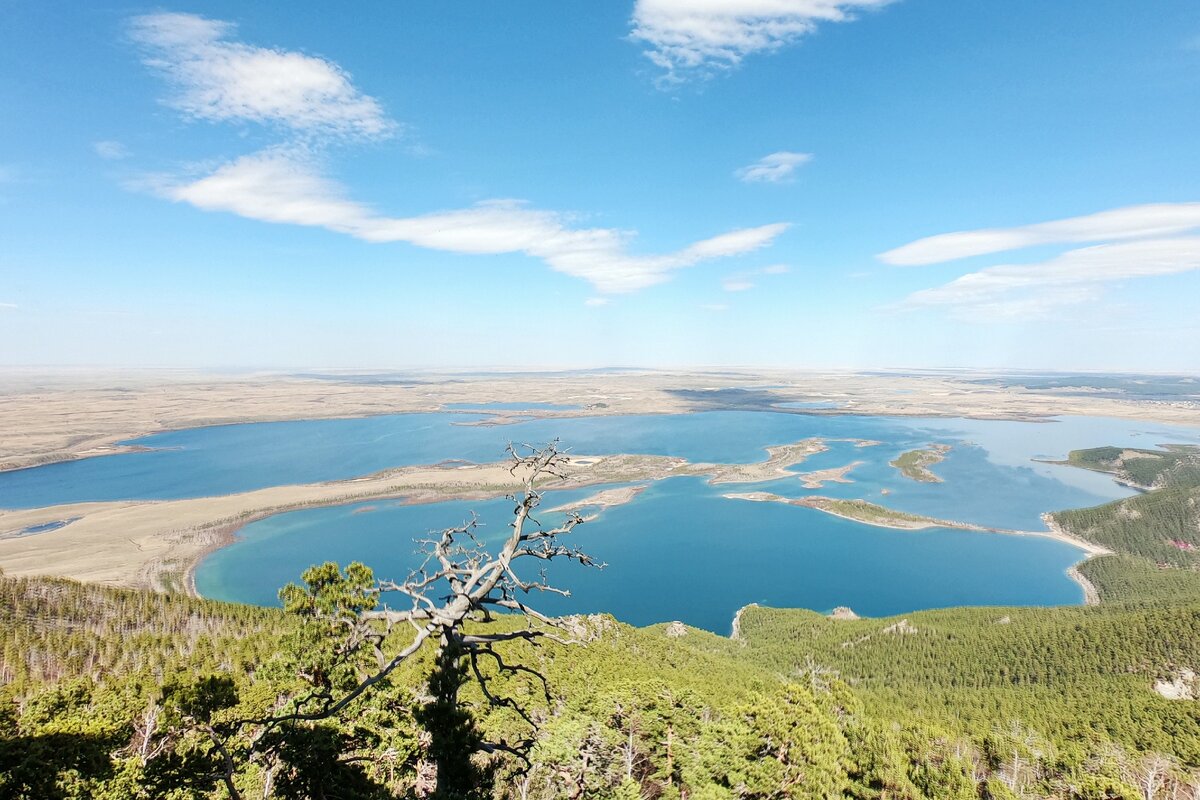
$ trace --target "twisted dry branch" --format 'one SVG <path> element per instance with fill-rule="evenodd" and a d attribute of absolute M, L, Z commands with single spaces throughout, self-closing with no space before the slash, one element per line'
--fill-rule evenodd
<path fill-rule="evenodd" d="M 492 647 L 517 640 L 536 642 L 543 638 L 567 645 L 579 640 L 553 634 L 566 629 L 562 622 L 544 615 L 517 598 L 535 592 L 570 596 L 569 591 L 549 584 L 543 569 L 536 580 L 523 580 L 513 564 L 523 558 L 547 561 L 562 559 L 597 568 L 604 567 L 578 548 L 560 543 L 559 538 L 570 534 L 586 520 L 574 513 L 555 528 L 543 528 L 534 516 L 543 496 L 538 484 L 549 479 L 564 480 L 569 459 L 556 440 L 543 448 L 510 444 L 506 450 L 512 461 L 509 472 L 521 481 L 521 491 L 507 497 L 515 503 L 509 534 L 493 556 L 476 533 L 480 523 L 475 514 L 463 524 L 417 541 L 425 561 L 402 582 L 380 580 L 369 597 L 376 602 L 382 594 L 397 594 L 407 599 L 408 609 L 371 608 L 329 619 L 335 628 L 346 628 L 345 638 L 335 651 L 340 664 L 350 663 L 366 650 L 373 656 L 374 668 L 349 689 L 336 693 L 322 676 L 304 676 L 313 688 L 302 695 L 289 698 L 267 716 L 239 721 L 241 725 L 261 726 L 256 742 L 281 725 L 332 718 L 381 683 L 399 666 L 415 656 L 431 638 L 442 652 L 463 653 L 489 704 L 511 708 L 535 728 L 533 718 L 512 699 L 495 696 L 479 663 L 481 656 L 490 660 L 499 674 L 525 674 L 539 681 L 548 700 L 550 688 L 544 676 L 532 667 L 507 663 Z M 467 621 L 485 624 L 493 621 L 492 608 L 522 615 L 540 627 L 498 633 L 464 632 Z M 411 625 L 412 638 L 400 650 L 388 653 L 386 645 L 397 625 Z M 521 747 L 502 743 L 484 747 L 514 753 Z M 445 595 L 433 595 L 441 586 L 447 588 Z"/>

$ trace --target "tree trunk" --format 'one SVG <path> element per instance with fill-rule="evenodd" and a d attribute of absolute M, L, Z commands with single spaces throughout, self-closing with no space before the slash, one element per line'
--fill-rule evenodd
<path fill-rule="evenodd" d="M 429 737 L 423 743 L 424 754 L 417 767 L 418 777 L 415 792 L 418 797 L 427 797 L 433 800 L 463 800 L 486 796 L 486 776 L 471 762 L 471 755 L 478 750 L 480 741 L 469 713 L 459 706 L 459 690 L 466 678 L 466 668 L 461 647 L 449 632 L 444 632 L 440 640 L 428 686 L 431 700 L 416 716 Z"/>

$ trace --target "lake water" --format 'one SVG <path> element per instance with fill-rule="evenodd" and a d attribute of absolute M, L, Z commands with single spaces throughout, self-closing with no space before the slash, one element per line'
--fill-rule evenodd
<path fill-rule="evenodd" d="M 1080 603 L 1082 590 L 1062 573 L 1080 557 L 1078 549 L 1050 540 L 940 529 L 912 532 L 870 527 L 805 508 L 725 499 L 703 479 L 677 478 L 656 483 L 633 503 L 605 510 L 598 520 L 583 525 L 569 538 L 607 566 L 601 571 L 558 562 L 548 568 L 553 584 L 571 589 L 571 598 L 548 595 L 528 598 L 529 604 L 549 614 L 608 612 L 636 626 L 674 619 L 727 635 L 734 612 L 746 603 L 825 610 L 847 604 L 863 615 L 879 616 L 953 605 L 1051 605 Z M 371 563 L 380 577 L 403 579 L 416 562 L 413 539 L 429 531 L 461 523 L 474 511 L 485 521 L 484 538 L 493 542 L 503 539 L 513 504 L 507 500 L 407 506 L 375 503 L 297 511 L 262 520 L 244 528 L 239 542 L 209 557 L 195 575 L 202 595 L 266 605 L 276 603 L 276 587 L 293 580 L 315 560 Z M 548 493 L 546 503 L 561 503 L 565 498 Z"/>
<path fill-rule="evenodd" d="M 810 494 L 871 500 L 903 511 L 997 527 L 1040 531 L 1044 511 L 1093 505 L 1131 494 L 1104 475 L 1033 460 L 1064 457 L 1069 449 L 1105 445 L 1151 447 L 1160 443 L 1200 443 L 1200 430 L 1124 420 L 1070 417 L 1043 423 L 813 415 L 748 411 L 714 411 L 704 413 L 530 420 L 507 426 L 463 426 L 486 416 L 460 413 L 394 415 L 370 418 L 234 425 L 158 434 L 133 442 L 154 450 L 0 473 L 0 507 L 35 507 L 87 500 L 184 498 L 359 476 L 390 467 L 462 459 L 479 462 L 499 460 L 508 441 L 543 442 L 556 437 L 577 454 L 640 453 L 675 456 L 697 461 L 745 463 L 765 459 L 764 447 L 813 437 L 879 440 L 884 445 L 862 448 L 838 441 L 794 470 L 804 472 L 863 462 L 847 476 L 855 482 L 808 490 L 793 476 L 752 485 L 709 486 L 703 479 L 676 478 L 658 482 L 631 504 L 609 509 L 577 532 L 577 543 L 610 565 L 602 573 L 554 563 L 552 577 L 574 593 L 570 599 L 546 596 L 540 606 L 550 613 L 607 611 L 635 625 L 675 619 L 724 633 L 735 610 L 748 602 L 824 610 L 846 604 L 861 614 L 878 615 L 952 605 L 1046 605 L 1081 602 L 1081 589 L 1062 574 L 1079 556 L 1078 549 L 1050 540 L 940 529 L 912 532 L 875 528 L 798 507 L 724 499 L 724 492 L 762 490 L 794 498 Z M 197 586 L 205 596 L 264 604 L 275 602 L 276 590 L 314 562 L 364 560 L 382 576 L 400 579 L 415 562 L 413 536 L 459 523 L 475 509 L 488 524 L 489 535 L 503 536 L 511 503 L 500 501 L 405 506 L 385 501 L 280 514 L 244 527 L 237 542 L 207 559 L 196 572 Z M 887 463 L 901 452 L 935 442 L 954 448 L 934 470 L 945 482 L 920 483 L 904 478 Z M 548 495 L 551 506 L 597 490 Z"/>

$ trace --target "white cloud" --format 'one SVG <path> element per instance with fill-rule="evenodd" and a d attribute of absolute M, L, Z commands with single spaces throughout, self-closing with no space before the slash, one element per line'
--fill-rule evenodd
<path fill-rule="evenodd" d="M 5 302 L 0 302 L 0 309 L 5 309 L 10 310 L 17 309 L 19 305 Z"/>
<path fill-rule="evenodd" d="M 737 169 L 734 173 L 735 177 L 745 183 L 760 182 L 778 183 L 789 181 L 793 178 L 796 169 L 812 160 L 813 154 L 782 151 L 765 156 L 753 164 Z"/>
<path fill-rule="evenodd" d="M 779 49 L 814 31 L 820 23 L 852 21 L 855 11 L 882 7 L 892 0 L 637 0 L 632 17 L 632 38 L 648 44 L 647 57 L 664 70 L 667 82 L 681 81 L 689 73 L 707 74 L 715 69 L 734 67 L 747 55 Z"/>
<path fill-rule="evenodd" d="M 789 273 L 791 268 L 785 264 L 775 264 L 763 268 L 760 272 L 767 275 L 777 275 Z"/>
<path fill-rule="evenodd" d="M 603 293 L 631 292 L 668 280 L 671 272 L 707 260 L 751 252 L 772 243 L 788 226 L 782 223 L 737 230 L 694 243 L 672 253 L 638 257 L 627 252 L 633 233 L 614 229 L 571 227 L 568 215 L 536 209 L 514 200 L 493 200 L 462 209 L 435 212 L 413 217 L 397 218 L 380 215 L 364 205 L 348 199 L 343 187 L 319 173 L 309 152 L 301 148 L 274 148 L 229 162 L 207 176 L 188 183 L 159 177 L 147 187 L 164 197 L 209 211 L 225 211 L 256 220 L 322 227 L 372 242 L 405 242 L 430 249 L 467 254 L 523 253 L 544 260 L 552 269 L 586 280 Z"/>
<path fill-rule="evenodd" d="M 1046 244 L 1098 242 L 1175 235 L 1200 227 L 1200 202 L 1140 205 L 1110 210 L 1089 215 L 1018 227 L 955 232 L 921 239 L 879 255 L 882 261 L 896 265 L 925 265 Z"/>
<path fill-rule="evenodd" d="M 616 229 L 575 227 L 569 214 L 534 209 L 517 200 L 492 200 L 471 206 L 410 217 L 387 217 L 350 198 L 343 187 L 320 172 L 315 154 L 329 139 L 387 137 L 395 127 L 374 99 L 358 92 L 345 72 L 333 62 L 299 53 L 254 47 L 233 39 L 234 25 L 190 14 L 164 13 L 137 17 L 130 23 L 131 36 L 147 50 L 146 64 L 166 75 L 177 90 L 169 103 L 188 117 L 211 121 L 248 121 L 280 125 L 287 129 L 291 142 L 228 162 L 196 180 L 162 175 L 139 184 L 164 197 L 209 211 L 225 211 L 261 221 L 322 227 L 372 242 L 405 242 L 429 249 L 468 254 L 523 253 L 540 259 L 557 271 L 587 280 L 601 293 L 631 292 L 668 280 L 672 272 L 703 261 L 750 252 L 772 243 L 788 226 L 782 223 L 732 231 L 665 254 L 640 256 L 628 252 L 635 233 Z"/>
<path fill-rule="evenodd" d="M 722 287 L 724 291 L 731 292 L 736 292 L 745 291 L 754 288 L 755 284 L 748 280 L 732 278 L 722 282 Z"/>
<path fill-rule="evenodd" d="M 129 26 L 132 38 L 146 49 L 145 64 L 163 73 L 177 89 L 169 103 L 189 117 L 211 121 L 245 121 L 280 124 L 295 131 L 314 134 L 376 138 L 389 135 L 396 125 L 387 118 L 378 102 L 354 88 L 349 75 L 334 62 L 297 52 L 251 46 L 233 39 L 234 24 L 185 13 L 155 13 L 134 18 Z"/>
<path fill-rule="evenodd" d="M 108 160 L 120 160 L 128 157 L 129 153 L 127 149 L 122 143 L 115 141 L 98 141 L 92 144 L 94 152 L 102 158 Z"/>
<path fill-rule="evenodd" d="M 1025 318 L 1044 315 L 1063 306 L 1092 301 L 1099 297 L 1105 285 L 1124 280 L 1182 273 L 1200 269 L 1200 237 L 1177 237 L 1099 245 L 1072 250 L 1040 263 L 992 266 L 960 277 L 944 285 L 914 292 L 899 307 L 903 309 L 945 307 L 956 316 L 969 319 Z"/>
<path fill-rule="evenodd" d="M 701 304 L 699 307 L 703 310 L 719 313 L 727 311 L 729 307 L 727 304 Z"/>
<path fill-rule="evenodd" d="M 589 297 L 584 301 L 584 305 L 590 307 L 599 307 L 607 305 L 610 303 L 610 299 L 606 297 Z"/>

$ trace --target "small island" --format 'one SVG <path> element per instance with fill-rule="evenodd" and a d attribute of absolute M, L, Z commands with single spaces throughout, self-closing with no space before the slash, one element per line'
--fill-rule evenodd
<path fill-rule="evenodd" d="M 821 496 L 814 496 L 799 498 L 789 498 L 766 492 L 750 492 L 746 493 L 729 493 L 722 496 L 728 499 L 737 499 L 761 502 L 774 502 L 816 509 L 828 514 L 875 526 L 901 530 L 918 530 L 937 527 L 979 531 L 990 531 L 994 529 L 967 523 L 943 520 L 894 510 L 860 499 L 840 499 Z"/>
<path fill-rule="evenodd" d="M 888 464 L 899 470 L 903 476 L 919 482 L 938 483 L 943 482 L 941 478 L 932 472 L 929 468 L 944 460 L 947 454 L 952 448 L 947 444 L 931 444 L 928 448 L 906 451 Z"/>

